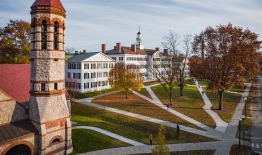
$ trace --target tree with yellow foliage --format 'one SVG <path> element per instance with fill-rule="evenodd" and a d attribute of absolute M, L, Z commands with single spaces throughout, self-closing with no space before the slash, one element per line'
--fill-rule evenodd
<path fill-rule="evenodd" d="M 170 155 L 170 153 L 169 149 L 165 144 L 165 136 L 166 130 L 164 125 L 161 125 L 159 128 L 158 135 L 159 145 L 156 145 L 152 150 L 152 155 Z"/>
<path fill-rule="evenodd" d="M 133 65 L 125 65 L 124 63 L 120 62 L 119 62 L 115 64 L 114 68 L 113 68 L 110 70 L 108 80 L 110 85 L 112 89 L 123 91 L 126 93 L 126 98 L 128 98 L 128 93 L 132 91 L 133 90 L 139 91 L 142 88 L 143 84 L 143 77 L 138 66 L 131 64 Z"/>

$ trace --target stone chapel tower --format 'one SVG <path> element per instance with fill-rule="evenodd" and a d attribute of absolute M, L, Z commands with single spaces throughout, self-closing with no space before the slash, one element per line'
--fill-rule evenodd
<path fill-rule="evenodd" d="M 31 7 L 31 66 L 30 83 L 31 85 L 30 90 L 29 118 L 39 132 L 39 135 L 37 140 L 38 144 L 38 154 L 42 154 L 45 155 L 58 153 L 59 154 L 67 154 L 72 152 L 71 125 L 70 116 L 65 93 L 65 57 L 64 46 L 65 42 L 64 37 L 66 12 L 60 0 L 36 0 Z"/>

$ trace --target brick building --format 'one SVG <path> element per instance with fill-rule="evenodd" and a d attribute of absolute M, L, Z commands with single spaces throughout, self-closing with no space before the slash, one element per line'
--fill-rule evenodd
<path fill-rule="evenodd" d="M 65 23 L 65 10 L 60 0 L 36 0 L 31 7 L 31 65 L 0 65 L 0 150 L 0 154 L 12 155 L 17 154 L 39 154 L 43 155 L 62 154 L 67 154 L 72 152 L 71 125 L 68 102 L 66 98 L 64 67 L 65 67 L 64 37 Z"/>

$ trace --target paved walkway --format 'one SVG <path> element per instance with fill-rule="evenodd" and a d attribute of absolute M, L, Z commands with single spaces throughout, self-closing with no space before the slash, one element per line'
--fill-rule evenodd
<path fill-rule="evenodd" d="M 245 104 L 245 98 L 248 96 L 251 85 L 251 83 L 249 83 L 246 88 L 243 94 L 242 95 L 241 100 L 236 108 L 236 109 L 226 130 L 224 134 L 222 139 L 217 147 L 215 154 L 216 155 L 225 155 L 230 153 L 231 147 L 233 143 L 230 145 L 225 145 L 228 141 L 232 141 L 233 140 L 237 141 L 235 144 L 238 144 L 238 140 L 239 139 L 235 138 L 236 134 L 238 130 L 239 119 L 241 118 L 242 114 Z M 244 142 L 249 145 L 250 145 L 249 142 Z M 243 142 L 242 143 L 243 145 Z"/>
<path fill-rule="evenodd" d="M 93 103 L 91 103 L 91 100 L 95 99 L 93 98 L 87 98 L 85 99 L 73 99 L 73 101 L 88 105 L 94 107 L 101 109 L 102 109 L 117 113 L 132 117 L 136 118 L 150 122 L 158 124 L 162 124 L 169 127 L 176 128 L 177 126 L 177 124 L 168 122 L 166 121 L 141 115 L 138 114 L 125 111 L 114 108 L 109 107 Z M 222 133 L 217 132 L 214 130 L 207 132 L 205 131 L 192 128 L 181 125 L 179 125 L 180 129 L 181 130 L 195 134 L 212 138 L 219 140 L 222 138 Z"/>
<path fill-rule="evenodd" d="M 241 100 L 236 109 L 233 116 L 224 133 L 220 132 L 212 132 L 210 129 L 210 132 L 201 131 L 196 129 L 199 133 L 195 133 L 197 134 L 201 133 L 199 132 L 205 133 L 208 138 L 211 134 L 213 137 L 217 137 L 221 141 L 209 142 L 195 143 L 173 144 L 169 144 L 167 145 L 172 153 L 172 151 L 179 151 L 202 150 L 216 150 L 214 155 L 229 155 L 231 148 L 232 144 L 238 144 L 238 140 L 235 136 L 237 132 L 239 119 L 242 115 L 242 112 L 244 108 L 245 102 L 244 100 L 247 96 L 248 95 L 251 84 L 248 84 L 248 85 L 243 94 Z M 95 155 L 114 154 L 114 155 L 147 153 L 151 153 L 151 149 L 155 146 L 148 145 L 144 145 L 142 146 L 124 147 L 101 150 L 90 152 L 89 153 L 88 151 L 88 155 Z M 132 113 L 127 112 L 120 110 L 92 103 L 91 102 L 92 98 L 87 98 L 89 99 L 73 100 L 75 101 L 90 105 L 99 108 L 104 108 L 105 110 L 109 110 L 113 112 L 122 113 L 122 114 L 152 122 L 159 124 L 160 124 L 167 123 L 163 125 L 169 126 L 170 125 L 174 123 L 168 124 L 171 122 L 167 122 L 160 120 Z M 153 96 L 152 95 L 153 100 L 157 102 L 157 99 L 154 100 Z M 159 107 L 161 102 L 159 102 L 158 101 Z M 244 142 L 249 145 L 248 142 Z M 83 155 L 87 154 L 87 153 L 83 153 Z M 222 135 L 222 140 L 221 137 L 221 133 Z M 243 140 L 241 143 L 243 144 Z"/>
<path fill-rule="evenodd" d="M 155 146 L 153 145 L 144 145 L 146 146 L 128 147 L 124 147 L 109 149 L 95 151 L 81 154 L 82 155 L 115 155 L 134 154 L 138 154 L 151 153 L 151 149 Z M 216 142 L 211 142 L 193 143 L 174 144 L 167 144 L 168 148 L 169 148 L 170 152 L 178 151 L 182 151 L 199 150 L 206 150 L 208 149 L 215 150 L 215 149 L 218 144 L 217 140 Z"/>
<path fill-rule="evenodd" d="M 219 116 L 217 113 L 212 110 L 211 109 L 212 105 L 209 99 L 205 93 L 204 92 L 204 91 L 201 86 L 195 78 L 194 81 L 202 97 L 205 104 L 206 105 L 202 108 L 212 117 L 216 124 L 216 126 L 215 130 L 222 131 L 220 132 L 225 132 L 226 129 L 228 125 L 228 123 L 224 122 Z"/>
<path fill-rule="evenodd" d="M 201 128 L 209 132 L 217 134 L 221 134 L 219 132 L 213 131 L 215 130 L 211 128 L 191 118 L 170 108 L 169 112 L 185 120 Z M 149 102 L 153 103 L 161 108 L 166 110 L 167 108 L 166 106 L 162 104 L 162 103 L 157 97 L 151 89 L 151 87 L 149 86 L 145 86 L 144 89 L 145 87 L 151 96 L 153 98 L 151 99 L 138 93 L 134 91 L 133 93 L 139 96 L 144 99 L 149 101 Z"/>
<path fill-rule="evenodd" d="M 145 145 L 145 144 L 129 139 L 119 135 L 113 133 L 99 128 L 90 126 L 75 126 L 71 128 L 74 129 L 86 129 L 95 131 L 106 135 L 111 137 L 122 141 L 135 146 L 141 146 Z"/>

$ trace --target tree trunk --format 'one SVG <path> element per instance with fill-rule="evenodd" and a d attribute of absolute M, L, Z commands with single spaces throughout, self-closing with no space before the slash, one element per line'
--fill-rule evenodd
<path fill-rule="evenodd" d="M 172 87 L 170 90 L 169 98 L 170 96 L 170 105 L 172 105 Z"/>
<path fill-rule="evenodd" d="M 221 91 L 219 91 L 219 97 L 220 95 L 219 102 L 219 110 L 222 110 L 222 106 L 223 92 Z"/>
<path fill-rule="evenodd" d="M 183 96 L 183 87 L 185 86 L 180 86 L 180 96 Z"/>

